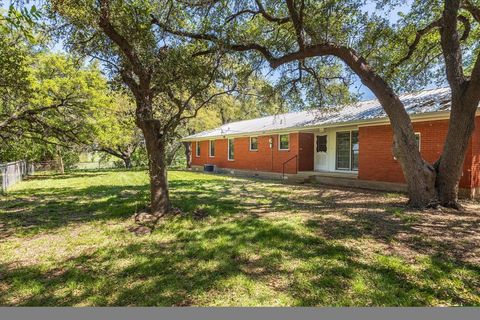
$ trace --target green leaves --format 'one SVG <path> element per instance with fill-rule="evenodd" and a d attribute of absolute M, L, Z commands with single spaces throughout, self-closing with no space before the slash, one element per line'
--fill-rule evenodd
<path fill-rule="evenodd" d="M 135 120 L 135 104 L 133 99 L 125 93 L 119 92 L 110 92 L 108 102 L 101 108 L 95 108 L 91 118 L 91 122 L 93 129 L 94 136 L 92 141 L 95 149 L 109 149 L 117 151 L 119 153 L 127 153 L 132 152 L 142 143 L 143 139 L 140 130 L 136 127 Z"/>
<path fill-rule="evenodd" d="M 33 27 L 41 17 L 41 13 L 34 4 L 30 8 L 26 7 L 22 7 L 18 8 L 15 5 L 11 4 L 8 9 L 7 13 L 1 16 L 0 21 L 0 33 L 6 33 L 12 30 L 16 30 L 23 34 L 28 40 L 33 41 L 34 37 L 32 31 Z"/>
<path fill-rule="evenodd" d="M 2 149 L 5 153 L 10 149 L 16 149 L 23 143 L 29 144 L 26 140 L 40 141 L 69 147 L 91 141 L 92 127 L 90 119 L 95 110 L 102 108 L 109 102 L 106 80 L 101 74 L 97 66 L 85 64 L 84 61 L 65 54 L 56 54 L 45 52 L 34 52 L 24 51 L 23 59 L 20 64 L 22 72 L 14 74 L 19 77 L 15 83 L 9 83 L 5 86 L 0 87 L 0 95 L 2 99 L 0 107 L 0 133 Z M 10 74 L 13 70 L 9 70 L 5 73 Z"/>

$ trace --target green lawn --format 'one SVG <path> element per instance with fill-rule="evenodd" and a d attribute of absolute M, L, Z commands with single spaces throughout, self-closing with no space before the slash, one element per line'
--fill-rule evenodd
<path fill-rule="evenodd" d="M 128 230 L 133 224 L 132 215 L 148 202 L 147 174 L 141 171 L 74 172 L 63 176 L 36 176 L 15 186 L 7 196 L 0 196 L 0 305 L 85 305 L 220 306 L 251 306 L 266 305 L 311 306 L 476 305 L 480 305 L 480 204 L 472 202 L 465 203 L 467 210 L 461 213 L 447 210 L 409 211 L 403 208 L 403 195 L 378 193 L 314 186 L 293 186 L 277 182 L 236 178 L 178 171 L 169 172 L 172 201 L 185 213 L 165 219 L 151 235 L 139 237 Z M 194 213 L 199 208 L 209 214 L 199 219 Z"/>

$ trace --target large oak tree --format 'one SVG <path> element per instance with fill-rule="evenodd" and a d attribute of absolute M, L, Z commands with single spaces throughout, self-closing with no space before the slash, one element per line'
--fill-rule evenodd
<path fill-rule="evenodd" d="M 135 122 L 142 132 L 144 137 L 148 156 L 151 194 L 150 209 L 153 215 L 160 217 L 169 212 L 171 207 L 167 179 L 167 167 L 166 150 L 171 141 L 176 138 L 176 130 L 182 123 L 195 116 L 200 109 L 207 105 L 217 97 L 233 90 L 235 81 L 234 77 L 221 77 L 221 55 L 192 56 L 199 49 L 197 44 L 177 41 L 152 22 L 151 14 L 155 13 L 158 20 L 167 21 L 172 13 L 170 1 L 129 1 L 111 0 L 89 1 L 70 0 L 64 1 L 51 0 L 50 10 L 59 30 L 65 37 L 68 47 L 73 51 L 93 57 L 103 62 L 105 69 L 109 71 L 112 78 L 119 79 L 131 92 L 135 100 Z"/>
<path fill-rule="evenodd" d="M 427 13 L 419 22 L 425 26 L 418 31 L 393 25 L 385 18 L 365 12 L 362 2 L 345 0 L 316 1 L 302 0 L 239 0 L 235 1 L 196 1 L 178 5 L 178 11 L 195 12 L 191 19 L 196 22 L 180 28 L 157 21 L 159 26 L 180 37 L 206 42 L 210 46 L 205 52 L 217 50 L 228 50 L 232 52 L 256 52 L 266 60 L 271 68 L 279 69 L 294 65 L 299 75 L 303 72 L 321 69 L 322 65 L 338 61 L 342 61 L 349 71 L 357 75 L 362 83 L 372 91 L 389 117 L 393 132 L 393 151 L 402 168 L 408 187 L 410 206 L 423 207 L 437 203 L 450 207 L 458 207 L 458 184 L 467 147 L 474 125 L 474 117 L 480 98 L 480 60 L 477 32 L 469 32 L 472 27 L 478 29 L 478 15 L 480 6 L 473 0 L 418 1 L 415 8 Z M 419 50 L 429 53 L 429 46 L 421 46 L 422 36 L 433 29 L 440 31 L 441 38 L 436 44 L 441 46 L 444 67 L 452 92 L 452 107 L 449 131 L 442 155 L 436 164 L 425 162 L 417 148 L 411 120 L 399 96 L 402 87 L 409 82 L 407 78 L 401 78 L 399 70 L 406 64 L 428 66 L 411 60 L 413 53 Z M 473 36 L 470 56 L 473 61 L 468 75 L 464 72 L 461 43 L 469 38 Z M 377 1 L 381 5 L 389 5 L 396 1 Z M 291 73 L 293 68 L 285 68 Z M 414 75 L 404 73 L 407 77 Z M 404 43 L 411 38 L 411 42 Z"/>

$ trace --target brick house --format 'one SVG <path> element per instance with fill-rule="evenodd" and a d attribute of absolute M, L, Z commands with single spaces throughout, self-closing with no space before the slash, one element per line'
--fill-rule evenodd
<path fill-rule="evenodd" d="M 307 111 L 276 115 L 226 124 L 218 128 L 186 137 L 183 141 L 191 142 L 192 158 L 192 169 L 203 170 L 204 165 L 212 165 L 215 171 L 255 176 L 276 177 L 298 181 L 309 179 L 326 184 L 350 186 L 393 191 L 404 191 L 405 187 L 403 173 L 399 164 L 392 154 L 392 132 L 388 119 L 377 100 L 370 100 L 339 108 L 333 108 L 329 111 Z M 400 97 L 411 117 L 419 148 L 424 159 L 430 162 L 436 161 L 441 154 L 448 127 L 450 100 L 450 92 L 448 88 L 442 88 L 403 95 Z M 480 111 L 476 118 L 476 129 L 470 143 L 464 165 L 464 171 L 460 183 L 462 194 L 469 197 L 480 196 Z"/>

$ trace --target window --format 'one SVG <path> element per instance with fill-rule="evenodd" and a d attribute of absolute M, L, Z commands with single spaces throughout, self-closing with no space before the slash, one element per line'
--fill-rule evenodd
<path fill-rule="evenodd" d="M 284 135 L 279 135 L 279 150 L 289 150 L 289 134 L 282 134 Z"/>
<path fill-rule="evenodd" d="M 234 160 L 234 139 L 228 139 L 228 160 Z"/>
<path fill-rule="evenodd" d="M 321 136 L 317 136 L 316 145 L 316 152 L 327 152 L 327 136 L 325 135 Z"/>
<path fill-rule="evenodd" d="M 258 137 L 250 137 L 250 151 L 257 151 L 258 149 Z"/>
<path fill-rule="evenodd" d="M 196 157 L 200 157 L 200 143 L 198 140 L 196 143 Z"/>
<path fill-rule="evenodd" d="M 354 171 L 358 170 L 359 146 L 358 131 L 347 131 L 345 132 L 337 132 L 336 137 L 336 170 L 343 170 Z"/>
<path fill-rule="evenodd" d="M 417 133 L 419 132 L 415 133 L 415 137 L 416 141 L 419 151 L 421 151 L 421 133 Z"/>
<path fill-rule="evenodd" d="M 359 150 L 358 131 L 352 131 L 351 134 L 351 170 L 358 170 Z"/>
<path fill-rule="evenodd" d="M 209 155 L 210 157 L 214 157 L 215 155 L 215 140 L 210 140 L 209 143 Z"/>

